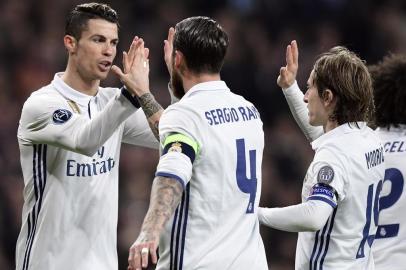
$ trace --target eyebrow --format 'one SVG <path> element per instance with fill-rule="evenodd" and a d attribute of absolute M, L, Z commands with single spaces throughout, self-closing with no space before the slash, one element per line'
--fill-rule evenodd
<path fill-rule="evenodd" d="M 103 38 L 107 40 L 108 38 L 105 36 L 101 34 L 93 34 L 95 35 L 91 35 L 90 38 L 99 37 L 99 38 Z M 114 41 L 119 41 L 119 38 L 113 38 L 115 39 L 111 39 Z"/>

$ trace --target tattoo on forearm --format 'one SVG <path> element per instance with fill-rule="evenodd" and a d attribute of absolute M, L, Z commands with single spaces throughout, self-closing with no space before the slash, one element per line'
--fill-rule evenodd
<path fill-rule="evenodd" d="M 146 117 L 149 118 L 156 113 L 161 110 L 163 110 L 162 106 L 155 100 L 154 96 L 150 93 L 146 93 L 146 94 L 141 95 L 138 99 L 142 108 L 145 113 Z"/>
<path fill-rule="evenodd" d="M 158 141 L 159 141 L 159 121 L 162 114 L 163 110 L 162 106 L 155 100 L 154 96 L 150 93 L 146 93 L 139 97 L 138 98 L 140 104 L 146 116 L 152 132 Z"/>
<path fill-rule="evenodd" d="M 142 228 L 142 232 L 149 234 L 155 235 L 159 235 L 166 222 L 170 219 L 179 203 L 182 197 L 183 192 L 183 188 L 179 182 L 174 179 L 167 178 L 158 176 L 155 179 L 153 184 L 151 193 L 150 206 L 148 210 L 147 214 L 144 220 Z"/>
<path fill-rule="evenodd" d="M 150 127 L 154 135 L 159 142 L 160 137 L 159 139 L 159 121 L 154 122 L 156 123 L 150 124 Z"/>

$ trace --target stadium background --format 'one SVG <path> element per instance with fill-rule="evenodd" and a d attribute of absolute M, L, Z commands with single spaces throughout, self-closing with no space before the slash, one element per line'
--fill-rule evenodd
<path fill-rule="evenodd" d="M 313 156 L 311 148 L 295 124 L 276 81 L 280 66 L 284 64 L 285 47 L 293 38 L 298 41 L 300 53 L 299 85 L 304 87 L 316 55 L 336 45 L 344 45 L 355 51 L 370 64 L 375 63 L 388 52 L 406 53 L 406 1 L 299 0 L 287 1 L 269 0 L 214 0 L 174 1 L 140 0 L 132 1 L 116 0 L 106 2 L 119 12 L 121 25 L 119 50 L 115 62 L 121 65 L 121 51 L 126 50 L 133 36 L 138 35 L 144 38 L 150 50 L 151 67 L 150 82 L 152 91 L 165 108 L 169 102 L 166 86 L 169 77 L 163 59 L 163 41 L 166 37 L 168 27 L 186 17 L 198 15 L 211 16 L 220 22 L 229 34 L 231 42 L 222 76 L 232 90 L 255 103 L 262 116 L 266 138 L 263 165 L 263 186 L 261 206 L 283 206 L 299 202 L 303 176 Z M 83 1 L 65 0 L 1 0 L 0 5 L 0 149 L 0 269 L 14 269 L 14 257 L 15 243 L 20 227 L 21 217 L 23 181 L 20 167 L 16 131 L 22 105 L 31 92 L 50 82 L 56 72 L 65 69 L 66 55 L 62 42 L 65 15 L 75 5 Z M 122 149 L 120 169 L 120 202 L 118 232 L 118 249 L 120 260 L 120 269 L 126 269 L 127 251 L 137 235 L 149 202 L 150 186 L 158 156 L 155 151 L 124 145 Z M 270 267 L 274 270 L 293 269 L 296 238 L 296 234 L 263 228 L 262 232 Z M 102 85 L 120 86 L 119 81 L 111 75 Z"/>

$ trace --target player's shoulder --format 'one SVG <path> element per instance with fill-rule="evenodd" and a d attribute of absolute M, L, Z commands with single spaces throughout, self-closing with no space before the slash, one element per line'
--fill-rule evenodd
<path fill-rule="evenodd" d="M 33 106 L 38 107 L 46 107 L 46 105 L 51 103 L 53 104 L 57 103 L 61 103 L 65 100 L 64 99 L 56 89 L 50 84 L 43 87 L 31 93 L 31 94 L 27 99 L 24 104 L 24 107 L 29 107 Z"/>
<path fill-rule="evenodd" d="M 203 125 L 202 121 L 202 117 L 199 110 L 192 106 L 190 106 L 189 102 L 183 102 L 182 100 L 169 106 L 165 110 L 161 117 L 159 125 L 160 131 L 164 133 L 170 131 L 176 130 L 181 131 L 188 131 L 188 133 L 196 133 L 201 129 Z"/>
<path fill-rule="evenodd" d="M 60 109 L 63 110 L 70 109 L 67 104 L 65 98 L 50 84 L 39 89 L 31 93 L 32 94 L 28 97 L 23 106 L 21 115 L 21 119 L 34 119 L 40 117 L 44 115 L 52 114 L 56 110 Z"/>

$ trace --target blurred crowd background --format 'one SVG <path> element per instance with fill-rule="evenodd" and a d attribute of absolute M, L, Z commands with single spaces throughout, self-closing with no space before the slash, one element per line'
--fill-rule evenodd
<path fill-rule="evenodd" d="M 406 53 L 406 1 L 346 0 L 195 0 L 191 1 L 181 0 L 170 1 L 156 0 L 116 0 L 107 2 L 120 14 L 120 43 L 115 63 L 121 65 L 121 51 L 127 49 L 134 35 L 142 36 L 150 50 L 150 86 L 157 99 L 166 107 L 170 103 L 166 85 L 169 77 L 163 59 L 163 41 L 167 36 L 168 28 L 180 20 L 189 16 L 204 15 L 217 19 L 229 34 L 230 46 L 222 77 L 233 91 L 244 96 L 256 105 L 263 119 L 266 142 L 264 153 L 261 205 L 276 207 L 299 203 L 303 177 L 314 154 L 309 144 L 296 126 L 276 81 L 281 66 L 285 64 L 285 48 L 293 38 L 298 41 L 300 53 L 299 59 L 300 65 L 298 81 L 303 90 L 315 58 L 318 54 L 336 45 L 344 45 L 355 51 L 369 64 L 374 64 L 389 52 Z M 22 105 L 31 92 L 50 82 L 56 72 L 65 70 L 67 56 L 63 45 L 64 19 L 69 10 L 83 1 L 71 0 L 1 0 L 0 5 L 0 160 L 0 269 L 14 269 L 15 242 L 20 228 L 23 197 L 23 184 L 16 133 Z M 158 158 L 157 152 L 123 144 L 120 168 L 120 200 L 118 234 L 118 250 L 120 261 L 120 269 L 126 269 L 128 249 L 137 236 L 149 202 L 150 188 Z M 270 267 L 274 270 L 294 269 L 296 234 L 261 228 Z M 120 82 L 111 74 L 102 84 L 108 86 L 120 86 Z"/>

